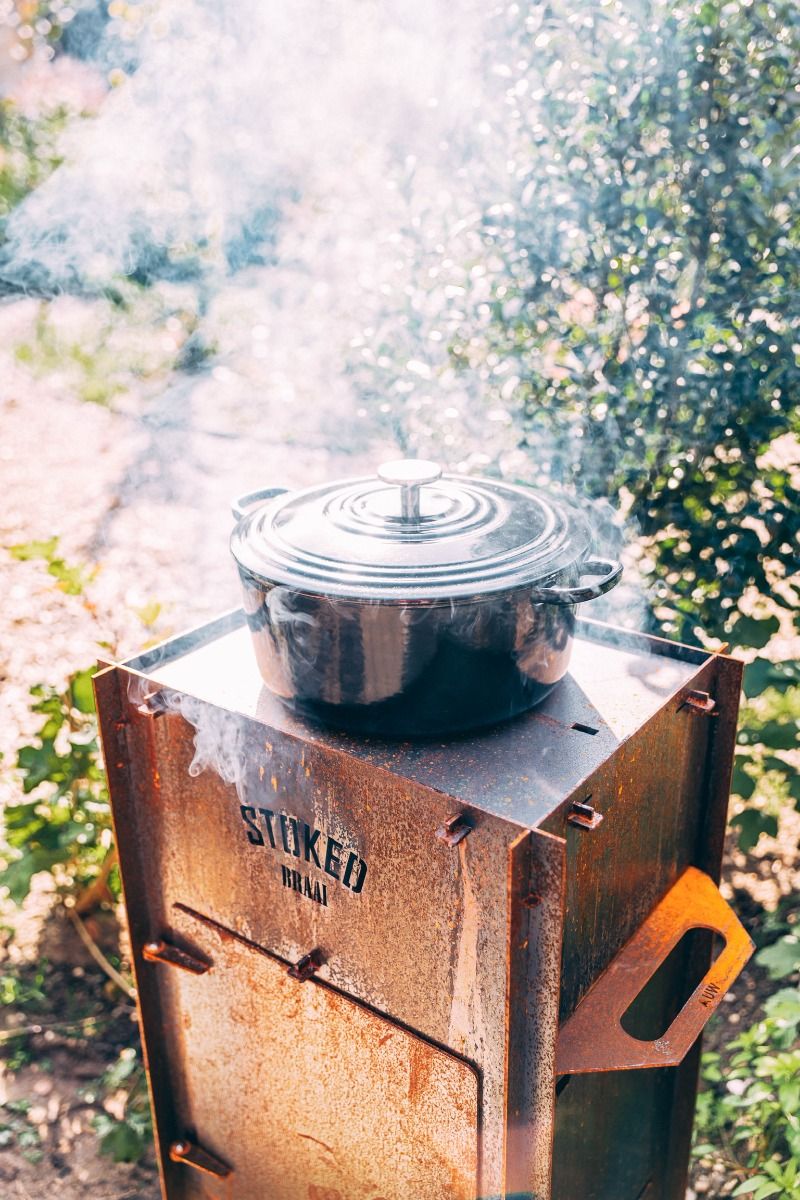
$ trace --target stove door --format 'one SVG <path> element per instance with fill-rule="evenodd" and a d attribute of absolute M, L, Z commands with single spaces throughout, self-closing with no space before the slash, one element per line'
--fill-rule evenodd
<path fill-rule="evenodd" d="M 311 976 L 303 982 L 288 975 L 286 962 L 196 912 L 177 905 L 172 935 L 189 957 L 172 947 L 153 953 L 143 969 L 158 972 L 163 1036 L 150 1039 L 150 1054 L 163 1052 L 168 1060 L 169 1094 L 154 1097 L 164 1119 L 158 1126 L 181 1130 L 180 1137 L 161 1149 L 168 1200 L 433 1200 L 475 1200 L 477 1193 L 478 1076 L 471 1066 Z"/>

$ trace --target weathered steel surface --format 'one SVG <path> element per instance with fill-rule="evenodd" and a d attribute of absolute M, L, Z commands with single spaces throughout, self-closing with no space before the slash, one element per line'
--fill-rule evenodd
<path fill-rule="evenodd" d="M 688 866 L 697 865 L 713 877 L 719 870 L 718 859 L 711 870 L 704 841 L 713 841 L 721 853 L 717 827 L 724 824 L 724 811 L 712 796 L 716 796 L 712 749 L 728 716 L 706 717 L 684 707 L 685 694 L 701 686 L 713 691 L 716 660 L 702 667 L 693 682 L 675 695 L 631 738 L 550 815 L 541 827 L 567 840 L 567 888 L 565 926 L 565 956 L 560 1007 L 562 1021 L 570 1016 L 585 993 Z M 576 802 L 590 805 L 604 820 L 591 830 L 574 826 L 568 821 Z"/>
<path fill-rule="evenodd" d="M 755 946 L 711 879 L 697 868 L 688 868 L 606 969 L 559 1032 L 555 1069 L 560 1074 L 569 1074 L 677 1065 L 683 1060 L 753 951 Z M 719 933 L 726 941 L 722 951 L 665 1032 L 655 1039 L 647 1040 L 632 1037 L 619 1023 L 627 1010 L 686 932 L 697 927 Z"/>
<path fill-rule="evenodd" d="M 710 722 L 709 745 L 702 782 L 698 781 L 704 798 L 704 809 L 696 831 L 693 862 L 716 882 L 720 879 L 735 746 L 743 663 L 720 654 L 702 672 L 700 685 L 715 697 L 717 705 L 715 719 Z M 663 1183 L 663 1197 L 684 1197 L 688 1183 L 688 1171 L 695 1103 L 699 1074 L 702 1038 L 674 1073 L 670 1129 Z M 709 953 L 699 945 L 687 968 L 693 978 L 698 978 L 708 963 Z"/>
<path fill-rule="evenodd" d="M 475 1064 L 482 1074 L 481 1195 L 500 1195 L 504 1165 L 507 912 L 507 853 L 518 829 L 348 755 L 247 719 L 233 730 L 226 711 L 203 705 L 192 709 L 194 721 L 217 721 L 222 748 L 236 735 L 244 768 L 238 791 L 209 769 L 190 776 L 195 730 L 172 709 L 155 718 L 142 712 L 138 677 L 117 668 L 120 692 L 127 697 L 121 737 L 129 771 L 111 783 L 122 866 L 132 918 L 132 947 L 139 977 L 144 945 L 164 939 L 201 958 L 198 947 L 184 946 L 171 907 L 177 900 L 236 929 L 253 942 L 294 964 L 314 947 L 323 953 L 319 977 Z M 184 1064 L 164 1039 L 161 995 L 155 982 L 141 982 L 143 1023 L 150 1061 L 159 1064 L 154 1089 L 162 1114 L 161 1151 L 184 1132 L 176 1123 L 185 1077 Z M 456 813 L 470 826 L 470 835 L 451 847 L 435 834 Z M 174 1167 L 166 1163 L 169 1196 L 174 1185 Z M 180 974 L 166 966 L 159 974 Z"/>
<path fill-rule="evenodd" d="M 508 994 L 506 1194 L 512 1197 L 534 1197 L 538 1200 L 549 1200 L 554 1129 L 555 1050 L 558 1025 L 558 1001 L 563 923 L 565 854 L 564 840 L 536 831 L 521 836 L 511 849 L 509 864 L 509 965 Z"/>
<path fill-rule="evenodd" d="M 150 940 L 151 921 L 155 929 L 163 904 L 160 886 L 148 893 L 148 883 L 142 870 L 138 842 L 129 823 L 129 814 L 137 808 L 137 772 L 131 770 L 127 741 L 129 707 L 126 688 L 120 686 L 126 675 L 116 667 L 110 667 L 95 674 L 93 681 L 106 771 L 112 802 L 112 815 L 123 893 L 132 945 L 142 947 Z M 159 1053 L 157 1034 L 163 1022 L 155 977 L 145 969 L 141 955 L 133 954 L 133 969 L 137 992 L 137 1005 L 148 1088 L 153 1116 L 158 1168 L 163 1196 L 169 1196 L 168 1184 L 174 1170 L 169 1159 L 169 1145 L 182 1134 L 176 1123 L 173 1105 L 162 1102 L 171 1089 L 166 1056 Z"/>
<path fill-rule="evenodd" d="M 203 977 L 165 970 L 164 999 L 171 1035 L 179 1048 L 186 1087 L 186 1109 L 179 1115 L 206 1151 L 233 1169 L 235 1200 L 307 1200 L 313 1196 L 344 1200 L 473 1200 L 477 1193 L 478 1076 L 470 1065 L 314 978 L 301 982 L 290 977 L 286 963 L 186 909 L 175 917 L 176 926 L 213 964 Z"/>
<path fill-rule="evenodd" d="M 561 1003 L 562 1020 L 569 1018 L 588 990 L 685 869 L 695 865 L 716 880 L 719 876 L 741 671 L 737 662 L 718 656 L 702 666 L 692 682 L 647 723 L 546 822 L 549 829 L 566 836 L 568 865 Z M 650 1180 L 653 1200 L 681 1200 L 685 1193 L 699 1051 L 699 1041 L 679 1067 L 562 1077 L 557 1104 L 553 1181 L 553 1200 L 618 1200 L 622 1196 L 636 1197 Z M 707 971 L 711 955 L 710 938 L 673 956 L 646 995 L 650 1024 L 666 1030 L 687 993 Z M 566 821 L 573 800 L 584 800 L 590 793 L 592 806 L 605 814 L 604 823 L 594 831 L 572 828 Z M 683 707 L 686 691 L 704 690 L 717 700 L 716 716 L 708 716 Z"/>
<path fill-rule="evenodd" d="M 683 1191 L 698 1049 L 678 1068 L 561 1076 L 556 1103 L 556 1034 L 598 978 L 688 866 L 718 875 L 735 722 L 737 670 L 730 662 L 632 635 L 590 629 L 577 640 L 572 672 L 539 711 L 483 735 L 413 746 L 353 739 L 302 726 L 262 688 L 245 630 L 236 614 L 97 677 L 97 691 L 126 899 L 165 1197 L 175 1200 L 239 1197 L 240 1170 L 262 1172 L 279 1139 L 262 1112 L 304 1111 L 303 1089 L 316 1086 L 283 1049 L 313 1017 L 319 1054 L 330 1054 L 327 1025 L 351 1032 L 349 1012 L 397 1037 L 456 1064 L 455 1081 L 480 1078 L 472 1119 L 476 1174 L 453 1177 L 447 1153 L 438 1147 L 438 1191 L 355 1193 L 358 1200 L 415 1200 L 419 1194 L 487 1200 L 677 1200 Z M 670 957 L 652 1005 L 669 1025 L 682 988 L 707 970 L 708 947 Z M 390 1149 L 396 1130 L 383 1118 L 387 1100 L 374 1038 L 363 1036 L 357 1073 L 374 1123 Z M 351 1084 L 345 1099 L 325 1090 L 316 1136 L 348 1136 Z M 169 1156 L 181 1141 L 203 1149 L 234 1171 L 220 1182 Z M 221 752 L 235 787 L 209 768 L 189 774 L 197 737 L 188 720 L 201 725 L 204 750 Z M 301 1200 L 353 1200 L 331 1174 L 328 1182 L 309 1179 Z M 290 1020 L 288 997 L 312 991 L 314 1014 Z M 713 715 L 684 703 L 697 690 L 716 700 Z M 301 1151 L 331 1163 L 322 1146 L 309 1141 Z M 206 984 L 217 997 L 205 1017 Z M 272 985 L 269 1005 L 252 999 Z M 440 1086 L 435 1108 L 454 1094 Z"/>

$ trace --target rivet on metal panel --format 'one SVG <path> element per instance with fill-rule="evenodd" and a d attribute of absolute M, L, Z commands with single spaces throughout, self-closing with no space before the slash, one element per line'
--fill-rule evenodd
<path fill-rule="evenodd" d="M 171 1160 L 188 1166 L 219 1179 L 225 1179 L 232 1175 L 232 1168 L 201 1147 L 186 1139 L 182 1139 L 171 1143 L 169 1154 Z"/>
<path fill-rule="evenodd" d="M 183 950 L 163 939 L 145 943 L 142 950 L 142 957 L 149 962 L 156 962 L 166 965 L 175 967 L 196 975 L 202 975 L 209 971 L 211 964 L 188 952 Z"/>
<path fill-rule="evenodd" d="M 603 815 L 595 810 L 589 802 L 590 796 L 583 802 L 574 802 L 567 817 L 569 823 L 580 828 L 591 830 L 596 829 L 603 820 Z"/>
<path fill-rule="evenodd" d="M 156 691 L 145 696 L 141 703 L 137 706 L 137 710 L 140 714 L 154 718 L 162 716 L 169 711 L 165 695 L 162 691 Z"/>
<path fill-rule="evenodd" d="M 311 978 L 319 969 L 322 965 L 322 958 L 319 950 L 314 950 L 299 959 L 297 963 L 287 969 L 287 973 L 290 977 L 301 982 L 304 982 Z"/>
<path fill-rule="evenodd" d="M 452 847 L 457 845 L 472 832 L 473 827 L 463 814 L 454 814 L 447 817 L 442 826 L 436 830 L 436 837 Z"/>
<path fill-rule="evenodd" d="M 696 690 L 689 692 L 683 702 L 679 707 L 679 711 L 685 708 L 706 715 L 718 715 L 716 701 L 708 692 Z"/>

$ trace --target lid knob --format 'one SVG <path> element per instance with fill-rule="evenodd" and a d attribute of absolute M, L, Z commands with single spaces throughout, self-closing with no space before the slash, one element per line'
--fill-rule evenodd
<path fill-rule="evenodd" d="M 401 515 L 404 522 L 418 522 L 420 518 L 420 489 L 423 485 L 434 483 L 441 477 L 442 471 L 440 465 L 432 461 L 417 459 L 398 459 L 379 465 L 377 473 L 379 478 L 386 483 L 399 486 L 401 490 Z"/>

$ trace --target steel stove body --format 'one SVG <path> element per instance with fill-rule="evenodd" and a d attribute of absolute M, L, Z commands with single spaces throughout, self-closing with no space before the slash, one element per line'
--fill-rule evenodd
<path fill-rule="evenodd" d="M 241 614 L 233 614 L 97 676 L 96 685 L 131 936 L 164 1197 L 242 1200 L 676 1200 L 683 1195 L 702 1026 L 751 950 L 749 942 L 717 891 L 740 679 L 737 662 L 586 623 L 577 639 L 570 675 L 539 709 L 494 730 L 449 741 L 409 745 L 365 741 L 301 725 L 262 686 Z M 211 769 L 192 775 L 195 723 L 209 748 L 225 750 L 227 777 L 239 771 L 238 788 Z M 722 932 L 726 947 L 710 968 L 710 947 L 680 936 L 697 926 Z"/>

